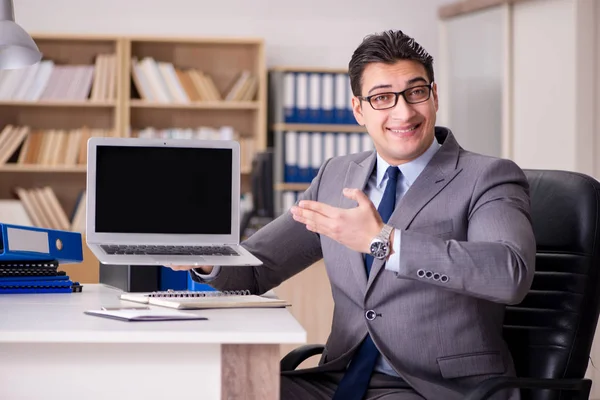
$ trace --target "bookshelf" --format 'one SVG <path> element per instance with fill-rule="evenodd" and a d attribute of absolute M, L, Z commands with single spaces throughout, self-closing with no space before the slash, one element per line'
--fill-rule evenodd
<path fill-rule="evenodd" d="M 150 128 L 163 135 L 168 130 L 178 130 L 209 127 L 219 130 L 223 127 L 240 142 L 242 155 L 242 192 L 250 191 L 251 160 L 254 154 L 266 148 L 266 74 L 264 44 L 261 38 L 208 38 L 202 39 L 174 38 L 131 37 L 125 41 L 125 53 L 129 55 L 123 59 L 123 72 L 132 76 L 131 83 L 124 86 L 124 115 L 122 130 L 133 136 L 141 130 Z M 247 76 L 248 91 L 245 96 L 233 96 L 234 89 L 245 72 Z M 166 85 L 158 88 L 152 74 L 158 70 L 168 77 L 170 69 L 172 80 L 165 79 Z"/>
<path fill-rule="evenodd" d="M 269 69 L 269 127 L 273 134 L 275 154 L 274 167 L 274 191 L 275 215 L 281 215 L 294 203 L 298 194 L 306 190 L 322 163 L 330 157 L 364 150 L 362 144 L 368 145 L 370 141 L 364 127 L 357 124 L 351 110 L 351 94 L 346 69 L 338 69 L 282 66 Z M 307 344 L 322 344 L 326 342 L 330 332 L 334 305 L 324 260 L 320 260 L 297 275 L 284 282 L 273 290 L 279 297 L 294 303 L 293 314 L 307 331 Z M 301 368 L 317 366 L 318 358 L 314 356 L 301 364 Z M 281 357 L 292 350 L 296 345 L 281 346 Z M 296 176 L 289 177 L 290 160 Z M 298 92 L 298 74 L 304 89 Z M 291 135 L 298 139 L 293 141 L 288 140 Z"/>
<path fill-rule="evenodd" d="M 311 181 L 324 161 L 331 157 L 371 149 L 372 143 L 363 126 L 357 124 L 352 113 L 351 102 L 352 95 L 346 69 L 279 66 L 269 69 L 270 128 L 274 138 L 275 157 L 274 180 L 275 214 L 280 215 L 295 202 L 299 193 L 307 189 Z"/>
<path fill-rule="evenodd" d="M 33 139 L 26 145 L 35 131 L 40 133 L 40 152 L 44 140 L 49 138 L 48 133 L 53 130 L 68 132 L 86 127 L 92 130 L 116 132 L 123 115 L 119 102 L 119 83 L 124 79 L 115 61 L 124 56 L 121 38 L 114 36 L 63 35 L 59 34 L 32 34 L 34 39 L 43 55 L 43 62 L 33 67 L 0 73 L 0 130 L 9 125 L 16 127 L 29 127 L 29 132 L 7 160 L 0 167 L 0 199 L 15 199 L 14 187 L 18 186 L 26 188 L 48 186 L 52 187 L 66 215 L 73 215 L 76 203 L 85 186 L 85 164 L 81 162 L 64 163 L 54 158 L 51 162 L 43 162 L 39 159 L 19 160 L 19 155 L 33 148 Z M 103 96 L 98 96 L 93 86 L 101 86 L 93 80 L 93 70 L 99 55 L 111 55 L 115 60 L 111 69 L 105 68 L 106 80 L 102 82 Z M 51 153 L 59 152 L 67 143 L 67 139 L 63 139 L 59 147 L 53 148 Z M 0 143 L 0 155 L 6 148 L 6 142 Z"/>
<path fill-rule="evenodd" d="M 266 148 L 267 126 L 266 118 L 267 90 L 264 42 L 259 38 L 207 38 L 56 34 L 33 33 L 32 37 L 43 54 L 43 60 L 39 65 L 16 71 L 0 71 L 0 201 L 19 200 L 15 188 L 52 188 L 61 207 L 68 218 L 72 218 L 86 185 L 86 143 L 89 136 L 136 137 L 140 132 L 158 134 L 180 130 L 227 134 L 229 138 L 239 140 L 242 146 L 242 193 L 250 190 L 251 161 L 254 154 Z M 134 65 L 146 59 L 178 71 L 195 70 L 194 81 L 184 81 L 185 76 L 175 75 L 175 80 L 169 80 L 163 69 L 153 79 L 171 92 L 187 82 L 198 83 L 204 89 L 209 76 L 210 96 L 200 97 L 200 91 L 195 98 L 152 101 L 140 94 Z M 143 72 L 148 72 L 151 62 L 145 61 Z M 2 138 L 5 129 L 9 132 Z"/>

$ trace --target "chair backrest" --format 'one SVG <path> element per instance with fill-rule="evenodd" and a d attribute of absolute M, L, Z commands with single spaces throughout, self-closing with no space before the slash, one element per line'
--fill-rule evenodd
<path fill-rule="evenodd" d="M 519 305 L 507 307 L 504 326 L 504 334 L 514 359 L 518 376 L 541 378 L 584 378 L 599 314 L 600 275 L 600 183 L 592 178 L 578 173 L 561 171 L 525 170 L 530 186 L 532 222 L 537 243 L 536 270 L 531 290 Z M 533 398 L 547 399 L 560 398 L 551 393 L 541 393 Z"/>

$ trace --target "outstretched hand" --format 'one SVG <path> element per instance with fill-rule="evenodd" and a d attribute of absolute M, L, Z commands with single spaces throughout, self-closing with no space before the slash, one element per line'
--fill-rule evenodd
<path fill-rule="evenodd" d="M 212 271 L 213 267 L 211 266 L 188 265 L 187 265 L 166 265 L 166 267 L 168 267 L 176 271 L 182 271 L 194 269 L 198 269 L 202 271 L 202 273 L 206 274 L 210 274 Z"/>
<path fill-rule="evenodd" d="M 296 206 L 292 207 L 291 211 L 295 220 L 306 225 L 306 229 L 326 236 L 355 251 L 369 254 L 370 242 L 381 230 L 384 224 L 376 208 L 367 196 L 359 189 L 346 189 L 342 190 L 345 197 L 357 201 L 358 206 L 350 209 L 337 208 L 323 203 L 309 200 L 303 200 Z"/>

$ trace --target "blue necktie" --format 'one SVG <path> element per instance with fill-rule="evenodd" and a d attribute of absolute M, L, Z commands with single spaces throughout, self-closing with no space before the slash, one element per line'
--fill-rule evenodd
<path fill-rule="evenodd" d="M 363 398 L 368 388 L 371 376 L 375 366 L 379 353 L 369 334 L 367 336 L 355 354 L 349 367 L 341 380 L 332 400 L 359 400 Z M 388 181 L 383 196 L 378 208 L 378 211 L 384 223 L 387 223 L 395 207 L 396 199 L 396 191 L 399 172 L 398 167 L 391 166 L 387 169 Z M 373 261 L 373 257 L 367 253 L 365 260 L 365 264 L 367 272 L 367 277 L 370 272 Z"/>

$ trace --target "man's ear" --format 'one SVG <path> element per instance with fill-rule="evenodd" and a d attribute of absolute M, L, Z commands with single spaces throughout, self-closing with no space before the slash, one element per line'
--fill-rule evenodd
<path fill-rule="evenodd" d="M 362 107 L 361 101 L 356 97 L 352 97 L 352 108 L 354 116 L 358 123 L 360 125 L 364 126 L 365 124 Z"/>
<path fill-rule="evenodd" d="M 436 112 L 437 112 L 439 107 L 438 98 L 437 84 L 434 81 L 432 89 L 432 95 Z"/>

